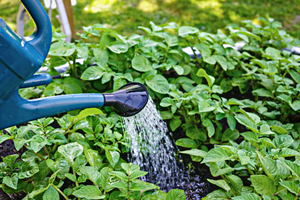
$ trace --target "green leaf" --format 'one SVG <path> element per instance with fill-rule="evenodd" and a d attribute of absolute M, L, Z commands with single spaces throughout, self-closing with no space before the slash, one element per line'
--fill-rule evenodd
<path fill-rule="evenodd" d="M 289 135 L 280 135 L 276 136 L 273 140 L 274 145 L 275 143 L 276 148 L 280 149 L 288 147 L 294 142 L 293 138 Z"/>
<path fill-rule="evenodd" d="M 18 160 L 19 155 L 17 154 L 12 154 L 14 155 L 10 155 L 3 158 L 3 162 L 8 166 L 13 169 L 13 165 L 15 162 L 17 158 Z"/>
<path fill-rule="evenodd" d="M 214 148 L 210 150 L 204 158 L 204 161 L 203 159 L 202 163 L 211 162 L 220 162 L 222 161 L 231 159 L 233 155 L 232 154 L 229 150 L 221 148 Z"/>
<path fill-rule="evenodd" d="M 299 165 L 288 160 L 285 160 L 283 161 L 286 167 L 294 174 L 299 178 L 300 178 L 300 167 Z"/>
<path fill-rule="evenodd" d="M 48 142 L 46 138 L 43 136 L 41 135 L 37 135 L 33 137 L 30 143 L 30 145 L 32 149 L 35 153 L 39 152 Z"/>
<path fill-rule="evenodd" d="M 151 65 L 151 64 L 147 58 L 142 55 L 135 55 L 135 56 L 132 61 L 132 66 L 135 70 L 143 72 L 145 72 L 149 71 L 153 69 Z"/>
<path fill-rule="evenodd" d="M 258 141 L 258 137 L 256 133 L 248 131 L 248 132 L 241 133 L 241 134 L 245 139 L 249 141 L 253 141 L 257 142 Z"/>
<path fill-rule="evenodd" d="M 114 172 L 110 172 L 109 175 L 115 176 L 123 180 L 128 180 L 128 176 L 123 172 L 119 171 L 112 171 Z"/>
<path fill-rule="evenodd" d="M 76 182 L 76 180 L 77 180 L 75 175 L 68 173 L 66 173 L 65 176 L 70 180 L 74 182 Z"/>
<path fill-rule="evenodd" d="M 170 121 L 170 127 L 172 131 L 175 131 L 179 126 L 180 128 L 181 123 L 182 123 L 181 119 L 178 118 L 176 119 L 177 118 L 173 119 Z"/>
<path fill-rule="evenodd" d="M 228 129 L 226 129 L 222 136 L 222 141 L 236 140 L 239 136 L 239 132 L 235 129 L 234 130 Z"/>
<path fill-rule="evenodd" d="M 82 154 L 76 158 L 73 166 L 73 171 L 77 172 L 79 169 L 87 164 L 87 161 L 84 155 Z"/>
<path fill-rule="evenodd" d="M 268 177 L 264 175 L 251 175 L 250 178 L 251 182 L 254 187 L 255 191 L 262 195 L 266 195 L 270 197 L 273 197 L 273 195 L 276 191 L 276 186 L 274 181 Z"/>
<path fill-rule="evenodd" d="M 216 190 L 208 194 L 206 197 L 202 198 L 202 200 L 230 200 L 231 198 L 230 194 L 228 192 L 221 189 L 217 189 L 219 190 Z"/>
<path fill-rule="evenodd" d="M 184 71 L 183 67 L 179 65 L 174 65 L 173 67 L 177 74 L 179 75 L 183 75 Z"/>
<path fill-rule="evenodd" d="M 79 84 L 78 84 L 76 79 L 69 77 L 68 77 L 63 80 L 63 89 L 66 94 L 69 94 L 82 93 L 82 90 Z"/>
<path fill-rule="evenodd" d="M 213 55 L 214 59 L 218 62 L 224 71 L 226 71 L 228 67 L 227 66 L 227 61 L 225 57 L 220 55 Z"/>
<path fill-rule="evenodd" d="M 272 159 L 268 157 L 261 155 L 261 153 L 257 151 L 256 152 L 261 163 L 264 171 L 266 175 L 274 181 L 274 182 L 278 180 L 279 176 L 278 178 L 279 173 L 278 175 L 278 170 L 275 160 Z"/>
<path fill-rule="evenodd" d="M 247 193 L 243 194 L 241 196 L 233 197 L 232 196 L 232 200 L 261 200 L 261 199 L 257 194 L 253 193 Z"/>
<path fill-rule="evenodd" d="M 200 131 L 196 125 L 192 125 L 191 127 L 190 125 L 186 131 L 186 134 L 189 138 L 194 139 L 198 139 L 202 141 L 205 141 L 207 139 L 207 135 L 205 130 L 204 129 L 200 129 Z"/>
<path fill-rule="evenodd" d="M 266 50 L 266 54 L 271 56 L 273 59 L 277 59 L 281 57 L 281 55 L 279 54 L 281 54 L 279 50 L 271 47 L 268 47 Z"/>
<path fill-rule="evenodd" d="M 198 28 L 187 26 L 183 26 L 179 28 L 179 33 L 178 31 L 179 36 L 184 37 L 188 36 L 189 35 L 194 34 L 200 31 L 197 29 Z"/>
<path fill-rule="evenodd" d="M 98 66 L 90 66 L 92 67 L 88 67 L 83 73 L 82 72 L 81 79 L 86 80 L 96 80 L 101 78 L 105 72 L 103 69 Z"/>
<path fill-rule="evenodd" d="M 12 177 L 6 176 L 3 178 L 3 183 L 8 186 L 16 190 L 17 190 L 18 182 L 18 176 L 17 174 L 13 174 Z"/>
<path fill-rule="evenodd" d="M 269 97 L 273 98 L 274 97 L 272 93 L 272 92 L 269 91 L 269 90 L 262 88 L 254 90 L 253 89 L 252 93 L 254 96 Z"/>
<path fill-rule="evenodd" d="M 297 185 L 298 184 L 293 183 L 295 182 L 289 181 L 282 181 L 278 183 L 281 185 L 290 191 L 290 192 L 295 194 L 298 195 L 299 191 L 299 189 Z"/>
<path fill-rule="evenodd" d="M 90 186 L 84 186 L 78 190 L 77 189 L 74 193 L 73 191 L 73 195 L 79 198 L 94 199 L 105 199 L 106 196 L 105 195 L 101 195 L 101 191 L 95 186 L 94 186 L 88 185 Z"/>
<path fill-rule="evenodd" d="M 111 167 L 115 167 L 115 166 L 119 160 L 120 156 L 120 153 L 116 151 L 105 150 L 105 153 L 106 157 L 111 165 L 113 166 Z"/>
<path fill-rule="evenodd" d="M 243 181 L 239 177 L 235 175 L 229 174 L 230 175 L 225 175 L 227 179 L 230 183 L 233 190 L 239 195 L 241 194 L 243 185 Z"/>
<path fill-rule="evenodd" d="M 7 135 L 0 135 L 0 144 L 7 140 L 11 139 L 14 137 Z"/>
<path fill-rule="evenodd" d="M 58 152 L 64 156 L 64 157 L 68 162 L 70 166 L 73 166 L 74 160 L 76 157 L 80 156 L 83 152 L 83 146 L 76 142 L 75 143 L 71 143 L 64 145 L 58 147 Z"/>
<path fill-rule="evenodd" d="M 226 181 L 222 179 L 220 180 L 216 180 L 208 179 L 206 180 L 213 184 L 218 186 L 219 187 L 220 187 L 228 192 L 230 191 L 230 187 L 229 186 L 226 182 Z"/>
<path fill-rule="evenodd" d="M 166 197 L 166 200 L 186 200 L 185 192 L 182 190 L 177 189 L 173 189 L 169 191 Z"/>
<path fill-rule="evenodd" d="M 200 77 L 204 77 L 206 80 L 210 88 L 212 86 L 215 80 L 215 78 L 211 76 L 208 75 L 204 69 L 200 69 L 198 70 L 196 75 Z"/>
<path fill-rule="evenodd" d="M 207 119 L 204 120 L 208 123 L 209 126 L 207 126 L 208 136 L 211 138 L 215 133 L 215 129 L 213 124 L 211 120 L 207 118 Z"/>
<path fill-rule="evenodd" d="M 165 107 L 167 107 L 173 105 L 174 103 L 173 99 L 172 99 L 169 97 L 165 97 L 161 100 L 160 105 L 160 106 Z"/>
<path fill-rule="evenodd" d="M 99 154 L 96 150 L 88 149 L 84 149 L 84 153 L 86 158 L 87 158 L 88 163 L 97 170 L 101 167 L 102 161 L 102 160 Z"/>
<path fill-rule="evenodd" d="M 212 164 L 211 162 L 209 169 L 210 167 L 210 171 L 212 175 L 212 176 L 217 177 L 225 174 L 234 171 L 234 169 L 230 167 L 226 166 L 225 168 L 219 167 L 218 164 L 213 162 Z M 219 163 L 221 163 L 220 161 Z"/>
<path fill-rule="evenodd" d="M 246 165 L 250 163 L 250 161 L 251 161 L 249 156 L 246 155 L 246 151 L 244 150 L 240 150 L 239 148 L 238 153 L 238 157 L 240 160 L 242 165 Z"/>
<path fill-rule="evenodd" d="M 206 59 L 211 55 L 211 51 L 209 47 L 205 44 L 203 43 L 199 43 L 201 44 L 196 44 L 195 46 L 199 51 L 200 52 L 202 57 L 205 59 Z"/>
<path fill-rule="evenodd" d="M 178 139 L 176 142 L 176 145 L 183 147 L 190 148 L 197 148 L 199 145 L 195 142 L 196 141 L 191 139 L 185 138 L 180 138 L 182 139 Z"/>
<path fill-rule="evenodd" d="M 135 171 L 133 172 L 132 172 L 130 176 L 130 180 L 134 180 L 135 179 L 146 175 L 147 173 L 148 175 L 148 172 L 142 171 Z"/>
<path fill-rule="evenodd" d="M 91 115 L 97 115 L 102 114 L 100 115 L 105 115 L 100 109 L 96 108 L 88 108 L 83 110 L 77 115 L 77 119 L 79 120 Z"/>
<path fill-rule="evenodd" d="M 259 41 L 261 41 L 261 38 L 258 36 L 250 32 L 246 31 L 239 31 L 239 33 L 241 33 L 245 35 L 253 38 Z"/>
<path fill-rule="evenodd" d="M 176 36 L 169 33 L 165 33 L 164 35 L 165 41 L 169 47 L 179 46 L 178 45 L 178 38 Z"/>
<path fill-rule="evenodd" d="M 146 79 L 146 82 L 147 86 L 148 86 L 154 91 L 161 94 L 167 94 L 169 90 L 169 84 L 166 78 L 161 75 L 156 75 L 149 79 Z"/>
<path fill-rule="evenodd" d="M 187 154 L 195 156 L 199 156 L 203 158 L 206 156 L 207 152 L 203 151 L 204 150 L 194 149 L 190 149 L 192 150 L 180 151 L 180 153 Z"/>
<path fill-rule="evenodd" d="M 57 190 L 51 185 L 50 186 L 45 192 L 43 196 L 43 200 L 60 200 L 59 194 Z"/>
<path fill-rule="evenodd" d="M 292 102 L 294 103 L 289 103 L 289 104 L 294 111 L 298 111 L 300 108 L 300 100 L 296 100 L 294 101 Z"/>
<path fill-rule="evenodd" d="M 236 125 L 236 119 L 235 119 L 233 114 L 231 113 L 227 113 L 226 115 L 227 119 L 227 123 L 228 123 L 230 129 L 233 130 L 235 129 Z"/>
<path fill-rule="evenodd" d="M 83 174 L 87 175 L 87 176 L 95 185 L 99 185 L 101 181 L 101 173 L 99 172 L 94 168 L 90 166 L 85 166 L 81 168 L 80 171 Z"/>
<path fill-rule="evenodd" d="M 243 115 L 236 115 L 235 117 L 237 121 L 241 124 L 245 126 L 251 130 L 256 133 L 260 133 L 259 132 L 256 125 L 249 119 L 245 116 Z"/>
<path fill-rule="evenodd" d="M 108 45 L 106 45 L 111 51 L 117 54 L 124 53 L 128 51 L 128 45 L 125 43 L 118 41 L 114 42 L 113 42 Z"/>
<path fill-rule="evenodd" d="M 25 162 L 20 166 L 19 179 L 21 179 L 30 178 L 31 177 L 39 172 L 39 167 L 37 163 L 40 161 L 38 159 L 34 159 L 34 160 L 26 162 Z"/>
<path fill-rule="evenodd" d="M 97 48 L 95 48 L 93 52 L 98 64 L 100 64 L 103 68 L 106 65 L 109 60 L 109 53 L 107 49 L 102 50 Z"/>

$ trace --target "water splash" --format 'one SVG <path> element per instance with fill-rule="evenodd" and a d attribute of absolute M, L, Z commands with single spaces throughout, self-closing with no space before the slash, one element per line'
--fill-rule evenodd
<path fill-rule="evenodd" d="M 151 98 L 149 98 L 148 103 L 142 111 L 135 116 L 123 118 L 123 123 L 124 131 L 127 132 L 128 137 L 128 141 L 131 145 L 131 154 L 128 158 L 130 162 L 140 166 L 142 170 L 149 172 L 146 177 L 142 177 L 142 180 L 151 182 L 160 186 L 162 190 L 169 190 L 175 188 L 181 188 L 183 183 L 183 174 L 180 168 L 175 156 L 176 148 L 171 139 L 172 135 L 168 130 L 166 123 L 165 123 L 157 110 L 155 105 Z"/>

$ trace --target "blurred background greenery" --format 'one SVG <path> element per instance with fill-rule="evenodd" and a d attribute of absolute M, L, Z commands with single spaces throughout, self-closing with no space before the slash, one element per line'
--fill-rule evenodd
<path fill-rule="evenodd" d="M 163 24 L 169 22 L 175 22 L 181 25 L 195 26 L 203 31 L 215 33 L 217 29 L 223 29 L 228 25 L 234 23 L 238 25 L 244 20 L 249 19 L 258 24 L 258 17 L 264 17 L 267 13 L 271 17 L 283 24 L 283 28 L 295 37 L 300 38 L 300 0 L 77 0 L 77 4 L 73 8 L 74 12 L 75 26 L 77 32 L 81 32 L 83 26 L 89 26 L 98 23 L 114 29 L 118 32 L 125 35 L 129 35 L 133 33 L 142 33 L 137 26 L 150 26 L 149 22 L 152 21 L 156 24 Z M 16 18 L 20 3 L 18 0 L 0 0 L 0 17 L 4 18 L 9 25 L 16 30 Z M 53 9 L 52 22 L 55 27 L 59 27 L 59 23 L 55 16 L 58 12 Z M 27 22 L 27 27 L 32 27 L 33 24 L 28 17 Z"/>

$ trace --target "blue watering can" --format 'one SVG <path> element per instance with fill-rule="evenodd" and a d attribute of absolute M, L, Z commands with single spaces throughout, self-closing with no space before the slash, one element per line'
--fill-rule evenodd
<path fill-rule="evenodd" d="M 139 83 L 130 83 L 123 86 L 117 91 L 113 93 L 99 94 L 82 94 L 66 95 L 30 100 L 23 99 L 18 92 L 19 88 L 31 87 L 41 85 L 45 85 L 51 82 L 51 76 L 48 74 L 43 74 L 33 75 L 42 65 L 49 51 L 52 38 L 52 32 L 51 23 L 46 12 L 38 0 L 20 0 L 23 4 L 35 22 L 38 29 L 30 36 L 23 38 L 18 35 L 8 27 L 4 20 L 0 18 L 0 82 L 1 86 L 0 91 L 0 130 L 11 126 L 23 123 L 40 118 L 54 115 L 68 111 L 93 107 L 114 106 L 120 116 L 130 116 L 136 114 L 144 108 L 148 100 L 148 92 L 145 86 Z"/>

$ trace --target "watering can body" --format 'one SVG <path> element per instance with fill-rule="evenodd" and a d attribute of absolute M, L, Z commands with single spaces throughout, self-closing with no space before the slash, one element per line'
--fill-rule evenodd
<path fill-rule="evenodd" d="M 23 99 L 19 94 L 18 89 L 22 88 L 48 84 L 51 82 L 51 76 L 47 74 L 43 74 L 33 75 L 42 65 L 47 55 L 50 48 L 52 37 L 52 30 L 50 21 L 46 12 L 38 0 L 20 0 L 35 22 L 37 29 L 31 36 L 23 38 L 19 36 L 7 26 L 7 25 L 0 17 L 0 110 L 0 130 L 11 126 L 23 123 L 40 118 L 54 115 L 68 111 L 93 107 L 112 106 L 116 108 L 121 116 L 130 116 L 139 112 L 146 104 L 149 96 L 146 87 L 139 83 L 131 83 L 121 87 L 118 92 L 106 94 L 85 94 L 63 95 L 51 97 L 29 100 Z"/>
<path fill-rule="evenodd" d="M 35 0 L 21 0 L 21 1 L 29 12 L 37 25 L 37 29 L 33 35 L 25 38 L 19 36 L 12 30 L 8 27 L 4 20 L 0 18 L 0 79 L 1 83 L 0 94 L 0 107 L 18 90 L 22 83 L 30 78 L 42 65 L 48 53 L 51 43 L 52 37 L 51 24 L 46 12 L 45 11 L 39 1 Z"/>

